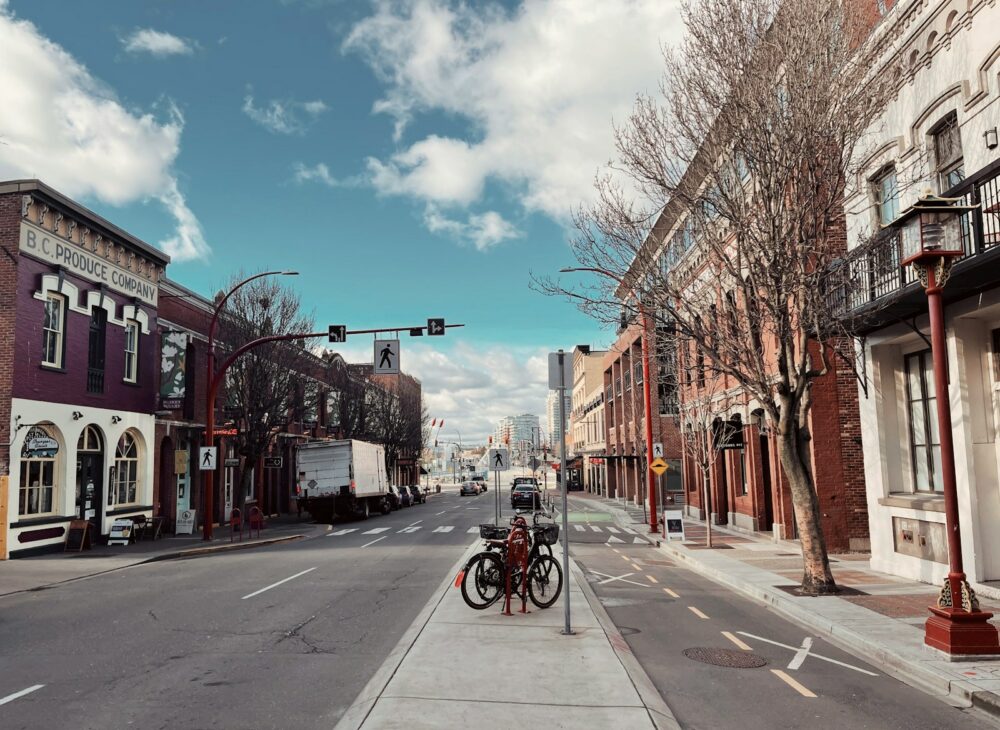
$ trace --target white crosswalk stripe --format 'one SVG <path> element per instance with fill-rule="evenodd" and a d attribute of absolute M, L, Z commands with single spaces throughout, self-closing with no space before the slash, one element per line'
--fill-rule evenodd
<path fill-rule="evenodd" d="M 633 544 L 646 544 L 646 541 L 639 537 L 635 537 L 633 540 Z"/>
<path fill-rule="evenodd" d="M 615 527 L 607 526 L 605 529 L 610 533 L 615 534 L 619 534 L 620 531 L 616 528 Z"/>
<path fill-rule="evenodd" d="M 612 535 L 608 540 L 606 544 L 624 544 L 625 541 L 618 538 Z"/>
<path fill-rule="evenodd" d="M 434 529 L 433 532 L 438 533 L 446 533 L 452 531 L 454 528 L 454 526 L 441 526 Z"/>
<path fill-rule="evenodd" d="M 379 527 L 375 528 L 369 530 L 362 533 L 364 535 L 375 535 L 392 529 L 388 527 Z"/>
<path fill-rule="evenodd" d="M 583 532 L 585 528 L 584 527 L 583 525 L 575 524 L 574 527 L 576 531 L 578 531 Z"/>
<path fill-rule="evenodd" d="M 590 525 L 590 529 L 595 532 L 601 532 L 601 527 L 596 525 Z"/>
<path fill-rule="evenodd" d="M 409 526 L 402 529 L 397 532 L 399 533 L 412 533 L 420 530 L 422 526 Z"/>
<path fill-rule="evenodd" d="M 467 534 L 478 534 L 480 531 L 478 526 L 474 526 L 472 527 L 471 527 L 467 530 Z"/>
<path fill-rule="evenodd" d="M 356 531 L 359 528 L 347 528 L 345 529 L 341 529 L 330 533 L 326 536 L 336 536 L 348 534 Z"/>

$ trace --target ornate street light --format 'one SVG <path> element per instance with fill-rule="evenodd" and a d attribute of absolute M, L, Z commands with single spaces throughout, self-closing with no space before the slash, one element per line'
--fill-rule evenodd
<path fill-rule="evenodd" d="M 963 567 L 950 402 L 947 379 L 947 362 L 942 291 L 955 260 L 963 255 L 961 217 L 977 207 L 959 204 L 959 200 L 928 196 L 920 199 L 891 225 L 899 232 L 900 263 L 914 267 L 927 296 L 938 425 L 940 435 L 942 480 L 949 555 L 949 571 L 936 604 L 928 608 L 932 614 L 925 623 L 925 644 L 953 655 L 1000 654 L 1000 638 L 996 627 L 989 623 L 992 613 L 981 611 L 976 595 L 967 582 Z"/>

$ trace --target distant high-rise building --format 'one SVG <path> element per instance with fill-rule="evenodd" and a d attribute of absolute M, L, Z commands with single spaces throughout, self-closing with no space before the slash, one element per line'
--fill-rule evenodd
<path fill-rule="evenodd" d="M 522 414 L 515 416 L 508 416 L 501 419 L 497 423 L 494 434 L 494 445 L 503 445 L 506 439 L 509 443 L 511 448 L 518 452 L 527 453 L 540 446 L 543 440 L 543 436 L 541 432 L 539 416 L 532 414 Z"/>
<path fill-rule="evenodd" d="M 565 443 L 565 435 L 560 433 L 560 414 L 558 408 L 558 392 L 553 390 L 549 392 L 547 399 L 547 424 L 550 437 L 550 447 L 552 455 L 558 459 L 562 453 L 561 444 Z M 564 395 L 564 402 L 563 406 L 568 429 L 571 407 L 571 393 L 568 388 Z"/>

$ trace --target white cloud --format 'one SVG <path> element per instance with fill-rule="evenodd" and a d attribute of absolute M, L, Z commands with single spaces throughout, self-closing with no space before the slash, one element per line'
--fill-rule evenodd
<path fill-rule="evenodd" d="M 374 187 L 385 194 L 403 195 L 438 204 L 468 206 L 480 200 L 489 179 L 507 184 L 524 210 L 543 212 L 562 222 L 573 208 L 591 197 L 594 173 L 613 154 L 612 119 L 624 120 L 637 92 L 655 90 L 662 71 L 661 44 L 679 38 L 678 0 L 621 0 L 617 2 L 582 2 L 578 0 L 524 0 L 516 10 L 507 11 L 498 4 L 457 4 L 442 0 L 375 0 L 375 12 L 352 28 L 342 50 L 361 54 L 388 88 L 372 110 L 395 118 L 397 142 L 416 114 L 438 112 L 468 120 L 471 132 L 463 137 L 428 134 L 386 159 L 372 159 L 366 164 Z"/>
<path fill-rule="evenodd" d="M 302 102 L 291 100 L 271 100 L 258 107 L 255 103 L 253 95 L 249 93 L 245 96 L 242 110 L 248 117 L 273 133 L 282 134 L 302 134 L 317 117 L 328 110 L 328 106 L 321 100 L 313 100 Z"/>
<path fill-rule="evenodd" d="M 312 167 L 308 167 L 303 163 L 299 162 L 294 165 L 294 171 L 293 178 L 296 183 L 317 182 L 333 187 L 337 185 L 337 181 L 332 176 L 326 164 L 320 163 Z"/>
<path fill-rule="evenodd" d="M 132 34 L 122 40 L 123 46 L 126 51 L 132 53 L 148 53 L 156 57 L 161 58 L 173 55 L 191 55 L 194 50 L 194 44 L 190 41 L 169 33 L 146 28 L 148 29 L 136 29 Z"/>
<path fill-rule="evenodd" d="M 421 380 L 423 394 L 430 417 L 446 419 L 443 436 L 461 434 L 464 443 L 484 442 L 500 418 L 521 413 L 533 413 L 539 416 L 544 425 L 547 390 L 547 351 L 543 349 L 512 348 L 507 346 L 476 347 L 460 342 L 447 350 L 407 340 L 404 344 L 401 359 L 403 371 Z M 348 345 L 336 349 L 349 362 L 371 362 L 373 356 L 371 345 Z"/>
<path fill-rule="evenodd" d="M 514 225 L 505 220 L 500 214 L 494 211 L 469 215 L 467 221 L 463 222 L 446 217 L 432 204 L 428 204 L 424 216 L 424 222 L 429 231 L 436 233 L 444 232 L 457 239 L 471 242 L 479 251 L 484 251 L 508 239 L 520 237 L 521 234 Z"/>
<path fill-rule="evenodd" d="M 108 204 L 119 205 L 150 199 L 159 200 L 179 224 L 174 236 L 160 244 L 180 260 L 205 256 L 210 251 L 197 220 L 180 191 L 172 167 L 179 152 L 184 118 L 173 104 L 165 104 L 164 119 L 126 107 L 108 87 L 90 75 L 89 71 L 65 50 L 42 35 L 32 23 L 17 19 L 0 0 L 0 86 L 5 100 L 0 109 L 0 178 L 37 177 L 72 197 L 92 196 Z"/>

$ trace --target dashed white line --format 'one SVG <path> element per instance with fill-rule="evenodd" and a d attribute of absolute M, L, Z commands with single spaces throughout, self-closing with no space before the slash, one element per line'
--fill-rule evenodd
<path fill-rule="evenodd" d="M 346 529 L 341 529 L 327 534 L 328 537 L 332 536 L 336 536 L 348 534 L 356 531 L 359 528 L 344 528 Z"/>
<path fill-rule="evenodd" d="M 46 685 L 41 684 L 37 684 L 9 695 L 0 699 L 0 705 L 3 705 L 40 689 Z"/>
<path fill-rule="evenodd" d="M 433 530 L 433 532 L 438 533 L 446 533 L 452 531 L 454 528 L 454 526 L 441 526 Z"/>
<path fill-rule="evenodd" d="M 381 540 L 386 539 L 387 535 L 383 535 L 383 536 L 375 539 L 366 544 L 361 546 L 361 548 L 364 548 L 369 546 L 380 541 Z"/>
<path fill-rule="evenodd" d="M 242 597 L 241 600 L 245 600 L 258 595 L 271 589 L 308 573 L 316 569 L 316 567 L 313 567 L 300 572 L 249 594 Z"/>
<path fill-rule="evenodd" d="M 387 531 L 392 528 L 386 527 L 379 527 L 375 528 L 369 530 L 362 533 L 364 535 L 373 535 L 380 534 Z"/>
<path fill-rule="evenodd" d="M 434 516 L 439 516 L 445 514 L 445 513 L 447 510 L 443 511 L 440 512 L 435 514 L 437 515 Z"/>

